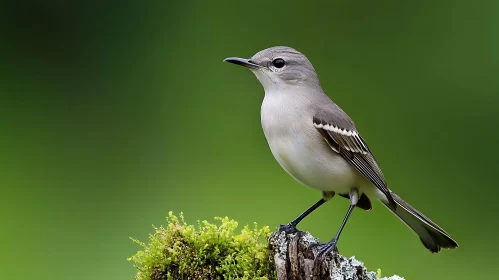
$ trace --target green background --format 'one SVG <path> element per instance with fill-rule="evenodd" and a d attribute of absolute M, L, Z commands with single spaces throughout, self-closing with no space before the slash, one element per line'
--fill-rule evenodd
<path fill-rule="evenodd" d="M 115 1 L 66 2 L 62 1 L 3 1 L 0 5 L 0 148 L 1 279 L 130 279 L 136 271 L 126 259 L 140 248 L 127 238 L 146 240 L 154 225 L 163 225 L 168 211 L 183 212 L 188 222 L 227 215 L 243 224 L 255 222 L 273 228 L 292 219 L 320 197 L 320 193 L 294 182 L 273 159 L 261 130 L 259 110 L 264 89 L 248 70 L 221 62 L 227 56 L 250 57 L 259 50 L 276 45 L 289 45 L 303 52 L 314 64 L 326 93 L 352 117 L 377 158 L 392 189 L 447 230 L 461 244 L 457 250 L 430 254 L 408 228 L 377 202 L 372 212 L 354 211 L 338 246 L 341 253 L 362 259 L 372 271 L 381 267 L 384 275 L 398 274 L 410 279 L 493 279 L 494 265 L 499 261 L 497 185 L 499 78 L 498 1 L 286 1 L 281 3 L 268 1 Z M 334 235 L 347 209 L 348 200 L 335 198 L 309 217 L 299 226 L 326 242 Z"/>

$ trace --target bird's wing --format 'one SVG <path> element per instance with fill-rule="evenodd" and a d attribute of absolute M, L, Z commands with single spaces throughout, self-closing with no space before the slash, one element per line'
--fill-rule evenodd
<path fill-rule="evenodd" d="M 386 184 L 383 174 L 370 150 L 364 140 L 356 130 L 352 120 L 337 106 L 337 110 L 326 112 L 322 111 L 317 113 L 313 118 L 313 125 L 321 134 L 332 149 L 358 170 L 361 174 L 375 185 L 380 191 L 384 193 L 388 200 L 390 205 L 395 209 L 396 205 Z"/>

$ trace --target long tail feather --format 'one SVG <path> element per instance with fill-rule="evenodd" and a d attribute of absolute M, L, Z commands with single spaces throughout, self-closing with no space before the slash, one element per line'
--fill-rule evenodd
<path fill-rule="evenodd" d="M 427 249 L 434 253 L 439 252 L 441 248 L 453 249 L 458 247 L 457 242 L 452 239 L 451 236 L 440 227 L 413 207 L 400 198 L 399 196 L 392 192 L 392 196 L 398 207 L 394 211 L 388 204 L 388 202 L 384 202 L 385 205 L 416 233 L 418 234 L 422 242 Z"/>

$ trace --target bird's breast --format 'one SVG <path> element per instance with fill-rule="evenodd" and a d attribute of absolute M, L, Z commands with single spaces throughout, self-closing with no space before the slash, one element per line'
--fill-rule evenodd
<path fill-rule="evenodd" d="M 276 97 L 270 98 L 266 96 L 262 104 L 261 115 L 262 127 L 272 153 L 283 169 L 298 181 L 312 188 L 328 191 L 333 191 L 346 194 L 355 183 L 357 172 L 339 155 L 331 149 L 313 125 L 313 112 L 302 104 L 296 104 L 291 101 Z"/>

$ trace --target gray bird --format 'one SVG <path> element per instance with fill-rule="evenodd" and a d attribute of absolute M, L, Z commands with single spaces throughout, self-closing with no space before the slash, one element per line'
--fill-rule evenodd
<path fill-rule="evenodd" d="M 459 245 L 444 230 L 406 202 L 388 188 L 383 174 L 367 144 L 358 131 L 350 117 L 323 92 L 314 68 L 305 56 L 293 48 L 280 46 L 262 50 L 249 59 L 232 57 L 224 60 L 250 69 L 264 87 L 265 95 L 261 108 L 261 121 L 264 133 L 273 155 L 285 171 L 299 182 L 309 187 L 322 191 L 322 198 L 289 224 L 281 226 L 279 230 L 295 231 L 298 223 L 317 208 L 337 194 L 350 200 L 350 207 L 335 237 L 330 242 L 322 244 L 317 258 L 322 258 L 336 248 L 339 237 L 349 217 L 355 206 L 365 210 L 372 210 L 371 198 L 379 199 L 383 204 L 404 222 L 418 235 L 426 248 L 434 253 L 439 252 L 441 248 L 455 248 Z"/>

